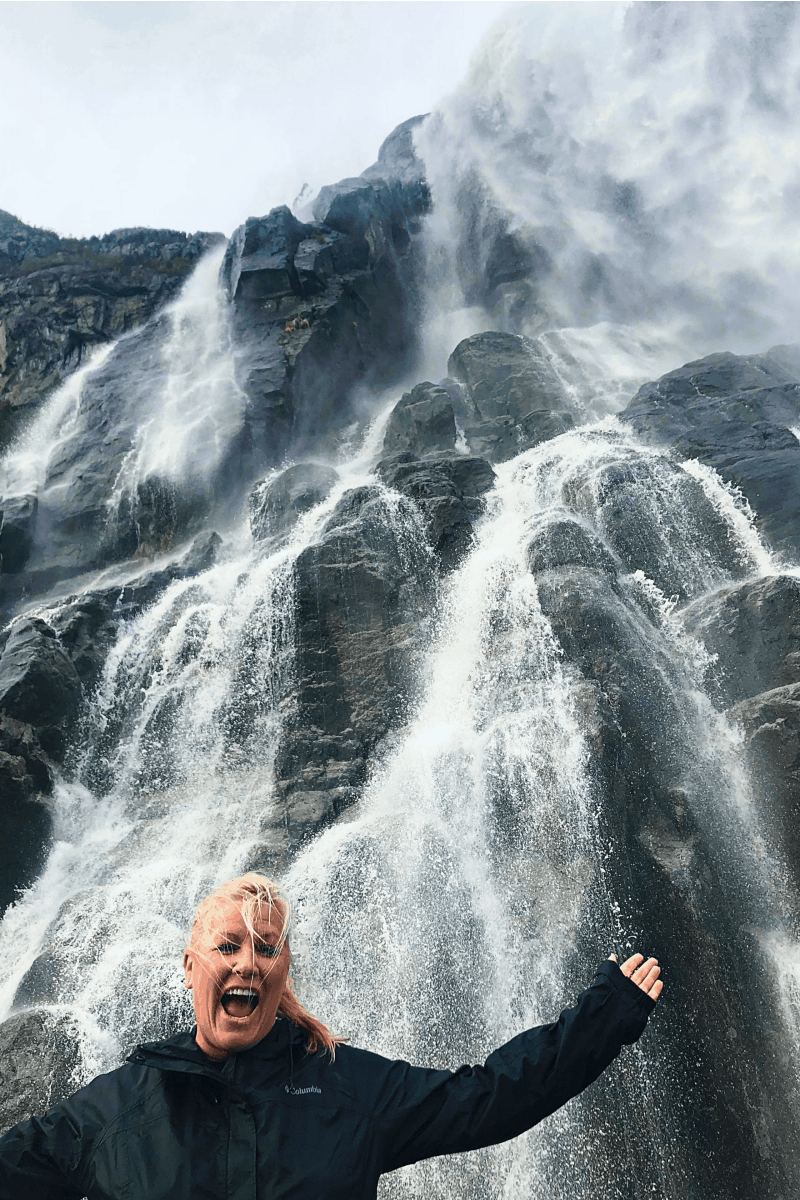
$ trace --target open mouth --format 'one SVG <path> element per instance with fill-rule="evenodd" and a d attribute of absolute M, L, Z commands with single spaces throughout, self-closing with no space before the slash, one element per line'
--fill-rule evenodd
<path fill-rule="evenodd" d="M 258 992 L 252 988 L 237 988 L 230 989 L 221 996 L 221 1003 L 226 1015 L 233 1017 L 245 1017 L 254 1011 L 258 1004 Z"/>

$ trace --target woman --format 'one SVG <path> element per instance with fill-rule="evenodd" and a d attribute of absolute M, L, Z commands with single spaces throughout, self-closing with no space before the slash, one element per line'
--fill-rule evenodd
<path fill-rule="evenodd" d="M 343 1044 L 298 1003 L 289 980 L 288 904 L 274 883 L 250 873 L 224 885 L 199 905 L 184 958 L 185 983 L 192 992 L 197 1029 L 162 1042 L 138 1047 L 123 1066 L 95 1080 L 41 1118 L 23 1122 L 0 1139 L 0 1200 L 288 1200 L 364 1200 L 375 1197 L 380 1174 L 424 1158 L 479 1148 L 514 1137 L 543 1119 L 598 1077 L 625 1044 L 637 1041 L 662 989 L 657 962 L 636 954 L 620 968 L 613 957 L 600 966 L 595 981 L 555 1023 L 528 1030 L 494 1052 L 483 1065 L 450 1072 L 415 1067 Z"/>

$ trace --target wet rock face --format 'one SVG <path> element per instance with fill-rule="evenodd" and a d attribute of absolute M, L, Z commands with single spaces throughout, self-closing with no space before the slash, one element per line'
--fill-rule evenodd
<path fill-rule="evenodd" d="M 19 1122 L 44 1113 L 48 1108 L 69 1096 L 75 1089 L 81 1058 L 76 1031 L 68 1018 L 58 1016 L 48 1011 L 35 1009 L 13 1016 L 0 1026 L 0 1134 Z M 36 1071 L 31 1071 L 31 1063 L 36 1063 Z"/>
<path fill-rule="evenodd" d="M 288 468 L 277 476 L 256 485 L 251 493 L 249 504 L 251 530 L 254 538 L 259 541 L 291 531 L 300 516 L 311 509 L 327 497 L 339 478 L 335 469 L 314 463 L 301 463 Z"/>
<path fill-rule="evenodd" d="M 18 890 L 32 883 L 42 868 L 50 840 L 52 824 L 52 813 L 48 797 L 52 789 L 47 757 L 42 749 L 33 726 L 0 714 L 0 827 L 2 831 L 2 843 L 0 847 L 0 915 L 13 900 Z"/>
<path fill-rule="evenodd" d="M 700 640 L 713 659 L 707 670 L 707 686 L 719 704 L 724 708 L 760 693 L 800 681 L 800 581 L 795 576 L 768 576 L 720 590 L 689 605 L 680 616 L 685 629 Z"/>
<path fill-rule="evenodd" d="M 800 581 L 794 576 L 770 576 L 719 591 L 688 606 L 680 616 L 687 631 L 700 640 L 712 658 L 706 670 L 706 688 L 720 707 L 728 707 L 728 718 L 739 727 L 744 740 L 743 755 L 753 793 L 754 805 L 767 841 L 794 880 L 800 886 Z"/>
<path fill-rule="evenodd" d="M 21 618 L 0 636 L 5 641 L 0 656 L 0 830 L 0 914 L 13 899 L 17 889 L 31 884 L 43 865 L 51 834 L 52 812 L 48 798 L 52 790 L 51 768 L 62 765 L 85 697 L 92 695 L 110 649 L 119 634 L 120 622 L 132 620 L 174 580 L 195 575 L 213 565 L 221 539 L 214 531 L 198 537 L 183 554 L 159 569 L 143 569 L 127 584 L 63 598 L 49 616 L 49 623 L 37 618 Z"/>
<path fill-rule="evenodd" d="M 765 827 L 772 846 L 777 847 L 783 864 L 793 880 L 795 888 L 800 887 L 800 682 L 776 688 L 742 701 L 731 708 L 727 716 L 741 728 L 745 738 L 746 750 L 745 760 L 753 790 L 756 809 Z"/>
<path fill-rule="evenodd" d="M 621 416 L 648 444 L 670 446 L 681 459 L 695 458 L 716 468 L 724 479 L 740 488 L 757 514 L 757 526 L 773 547 L 795 557 L 800 548 L 797 515 L 800 510 L 800 443 L 790 430 L 800 422 L 800 360 L 791 347 L 776 347 L 764 355 L 714 354 L 670 372 L 657 381 L 642 387 Z"/>
<path fill-rule="evenodd" d="M 0 912 L 14 899 L 16 889 L 31 883 L 42 866 L 51 835 L 52 813 L 47 799 L 52 789 L 48 761 L 60 758 L 66 744 L 64 735 L 78 712 L 83 693 L 80 678 L 52 628 L 39 618 L 20 619 L 5 634 L 5 643 L 0 660 L 0 821 L 4 833 L 0 847 Z"/>
<path fill-rule="evenodd" d="M 489 463 L 482 459 L 453 455 L 420 460 L 408 452 L 381 461 L 376 469 L 387 485 L 413 500 L 422 516 L 427 535 L 442 570 L 449 571 L 461 562 L 473 544 L 475 523 L 485 510 L 485 495 L 494 486 L 495 474 Z"/>
<path fill-rule="evenodd" d="M 534 534 L 528 549 L 528 567 L 533 574 L 573 564 L 601 571 L 613 579 L 623 566 L 594 533 L 574 520 L 566 519 L 551 524 Z"/>
<path fill-rule="evenodd" d="M 459 343 L 448 361 L 448 375 L 464 384 L 470 408 L 464 431 L 471 450 L 495 462 L 504 461 L 526 449 L 575 427 L 575 415 L 571 401 L 539 342 L 516 334 L 489 332 L 474 335 Z"/>
<path fill-rule="evenodd" d="M 241 384 L 248 398 L 244 444 L 245 472 L 254 475 L 278 462 L 290 446 L 295 457 L 320 444 L 332 446 L 338 433 L 353 420 L 351 403 L 355 386 L 389 382 L 401 374 L 413 349 L 417 302 L 414 237 L 431 200 L 410 140 L 411 121 L 386 140 L 377 164 L 363 176 L 323 188 L 314 203 L 312 223 L 299 222 L 286 207 L 276 209 L 263 218 L 252 218 L 234 233 L 221 272 L 233 301 L 235 334 L 242 349 Z"/>
<path fill-rule="evenodd" d="M 767 1165 L 750 1117 L 752 1099 L 762 1085 L 755 1064 L 764 1055 L 759 1033 L 772 1019 L 758 987 L 732 986 L 731 978 L 747 981 L 746 961 L 753 951 L 739 933 L 747 895 L 729 876 L 725 858 L 725 833 L 701 818 L 710 811 L 718 782 L 713 766 L 703 756 L 679 667 L 629 587 L 613 574 L 610 558 L 583 530 L 562 527 L 551 538 L 536 536 L 530 550 L 540 604 L 563 653 L 566 671 L 577 673 L 576 714 L 588 740 L 597 796 L 603 799 L 598 816 L 602 838 L 626 853 L 610 856 L 606 871 L 616 894 L 626 896 L 626 919 L 637 928 L 637 945 L 655 946 L 668 978 L 672 1008 L 662 1011 L 656 1036 L 679 1042 L 691 1067 L 692 1095 L 714 1098 L 714 1157 L 697 1156 L 696 1105 L 684 1102 L 689 1079 L 666 1081 L 676 1124 L 691 1147 L 691 1170 L 702 1184 L 702 1194 L 722 1198 L 743 1178 L 759 1180 Z M 703 961 L 703 978 L 682 969 L 687 961 Z M 725 912 L 713 897 L 724 886 L 729 909 Z"/>
<path fill-rule="evenodd" d="M 276 767 L 283 825 L 288 832 L 290 847 L 295 847 L 350 805 L 366 776 L 372 752 L 401 718 L 414 687 L 415 675 L 424 642 L 423 632 L 436 595 L 435 566 L 416 512 L 407 501 L 390 500 L 379 488 L 364 487 L 345 493 L 326 524 L 318 543 L 303 551 L 295 563 L 296 629 L 296 681 L 287 702 L 291 714 Z"/>
<path fill-rule="evenodd" d="M 99 238 L 67 239 L 26 225 L 0 210 L 0 446 L 5 446 L 36 412 L 44 399 L 79 363 L 88 347 L 111 340 L 143 323 L 174 296 L 201 255 L 222 238 L 222 234 L 198 233 L 191 235 L 177 231 L 140 229 L 118 230 Z"/>
<path fill-rule="evenodd" d="M 712 583 L 747 574 L 753 565 L 733 538 L 729 526 L 707 498 L 700 483 L 665 458 L 655 457 L 648 460 L 624 461 L 609 464 L 589 474 L 574 476 L 564 498 L 569 508 L 592 521 L 602 530 L 609 544 L 630 571 L 641 570 L 668 596 L 675 594 L 682 602 L 707 590 Z M 687 545 L 698 548 L 696 555 L 686 552 Z"/>

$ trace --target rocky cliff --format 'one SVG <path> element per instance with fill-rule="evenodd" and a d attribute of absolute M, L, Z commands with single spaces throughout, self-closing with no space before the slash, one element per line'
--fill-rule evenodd
<path fill-rule="evenodd" d="M 224 238 L 221 234 L 130 228 L 87 239 L 62 238 L 48 231 L 35 229 L 0 209 L 0 446 L 5 446 L 31 420 L 50 391 L 80 364 L 87 348 L 113 340 L 145 323 L 177 292 L 202 254 Z"/>
<path fill-rule="evenodd" d="M 0 665 L 0 708 L 8 714 L 1 803 L 8 832 L 0 872 L 3 905 L 40 869 L 52 822 L 49 803 L 52 771 L 62 762 L 81 697 L 91 694 L 122 614 L 132 620 L 168 583 L 211 565 L 219 538 L 207 525 L 238 507 L 255 477 L 291 452 L 332 450 L 359 412 L 359 387 L 384 386 L 405 371 L 413 353 L 417 301 L 414 238 L 430 199 L 411 140 L 416 117 L 387 137 L 372 168 L 319 193 L 313 224 L 300 223 L 286 207 L 247 221 L 229 240 L 220 275 L 230 300 L 243 412 L 210 477 L 170 479 L 151 473 L 135 478 L 128 494 L 119 485 L 141 428 L 164 400 L 163 383 L 171 328 L 162 311 L 198 260 L 222 236 L 136 229 L 77 243 L 2 217 L 3 324 L 8 367 L 5 377 L 8 437 L 33 418 L 54 386 L 77 367 L 89 346 L 121 337 L 110 359 L 81 383 L 79 405 L 46 451 L 39 484 L 18 495 L 7 481 L 0 520 L 0 584 L 8 618 L 58 585 L 58 614 L 13 628 L 25 651 L 11 649 Z M 393 707 L 380 698 L 387 681 L 374 679 L 375 702 L 387 711 L 345 738 L 351 796 L 367 751 L 388 729 Z M 126 560 L 120 576 L 130 582 L 73 591 L 72 578 Z M 309 722 L 300 716 L 293 751 L 285 750 L 283 775 L 310 774 L 307 762 L 298 763 L 297 738 Z M 360 583 L 369 624 L 377 578 L 397 573 L 386 563 Z M 338 785 L 322 749 L 304 745 L 326 776 L 325 792 Z M 328 802 L 314 805 L 302 828 L 316 829 Z M 149 570 L 149 557 L 182 546 L 173 560 Z M 50 692 L 60 700 L 35 703 Z"/>

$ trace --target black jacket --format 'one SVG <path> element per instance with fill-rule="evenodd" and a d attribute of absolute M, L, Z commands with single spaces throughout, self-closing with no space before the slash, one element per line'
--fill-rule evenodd
<path fill-rule="evenodd" d="M 284 1019 L 260 1043 L 214 1067 L 187 1032 L 163 1042 L 138 1047 L 122 1067 L 98 1078 L 43 1116 L 18 1124 L 0 1140 L 0 1200 L 269 1200 L 364 1200 L 375 1197 L 380 1174 L 424 1158 L 474 1149 L 509 1139 L 533 1126 L 595 1080 L 625 1045 L 640 1037 L 654 1002 L 623 976 L 617 964 L 604 962 L 594 982 L 556 1022 L 524 1032 L 491 1054 L 484 1065 L 454 1071 L 423 1069 L 342 1044 L 333 1063 L 326 1053 L 307 1054 L 303 1032 Z"/>

